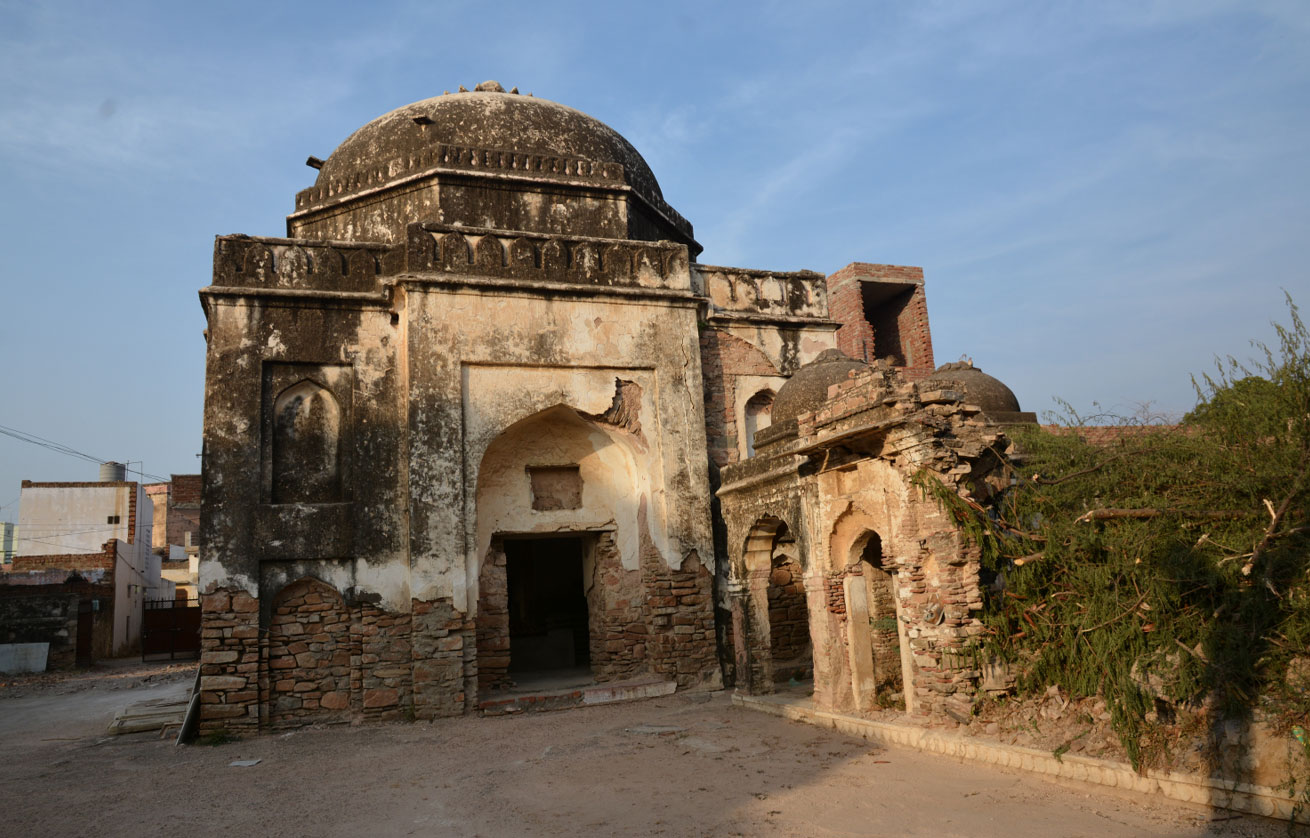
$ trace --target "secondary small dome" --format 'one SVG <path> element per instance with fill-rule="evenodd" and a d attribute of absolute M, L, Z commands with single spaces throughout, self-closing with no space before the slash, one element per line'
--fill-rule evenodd
<path fill-rule="evenodd" d="M 964 395 L 964 402 L 979 406 L 985 413 L 994 414 L 1020 413 L 1021 408 L 1017 397 L 1004 383 L 967 362 L 953 362 L 941 366 L 919 384 L 921 390 L 937 387 L 960 390 Z"/>
<path fill-rule="evenodd" d="M 775 425 L 816 409 L 827 399 L 828 391 L 831 386 L 846 380 L 852 371 L 868 370 L 868 365 L 853 359 L 835 348 L 824 351 L 811 362 L 803 366 L 779 389 L 772 408 L 771 421 Z"/>

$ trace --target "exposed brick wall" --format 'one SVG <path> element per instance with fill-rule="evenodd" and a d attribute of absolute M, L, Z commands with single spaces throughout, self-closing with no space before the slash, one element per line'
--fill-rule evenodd
<path fill-rule="evenodd" d="M 510 646 L 508 603 L 507 557 L 499 540 L 493 542 L 483 564 L 479 577 L 479 605 L 476 619 L 477 675 L 479 693 L 509 686 L 512 682 L 509 676 Z"/>
<path fill-rule="evenodd" d="M 804 658 L 808 660 L 810 648 L 810 635 L 806 595 L 801 567 L 796 561 L 786 556 L 774 556 L 767 592 L 771 652 L 775 668 L 775 677 L 790 677 L 782 665 Z"/>
<path fill-rule="evenodd" d="M 170 499 L 171 503 L 182 506 L 193 505 L 199 506 L 201 499 L 201 474 L 173 474 L 171 482 Z"/>
<path fill-rule="evenodd" d="M 358 650 L 358 660 L 351 673 L 351 691 L 358 699 L 358 708 L 364 717 L 379 719 L 395 719 L 404 717 L 411 706 L 410 695 L 412 680 L 412 615 L 389 612 L 370 604 L 360 604 L 355 607 L 350 627 L 353 648 Z"/>
<path fill-rule="evenodd" d="M 106 570 L 110 572 L 105 582 L 111 584 L 116 564 L 117 548 L 117 539 L 111 539 L 102 545 L 102 551 L 98 553 L 56 554 L 29 556 L 15 556 L 9 569 L 14 572 L 55 569 L 70 570 Z"/>
<path fill-rule="evenodd" d="M 843 573 L 836 573 L 827 575 L 824 580 L 826 607 L 829 613 L 844 619 L 847 613 L 846 603 L 843 585 Z"/>
<path fill-rule="evenodd" d="M 261 726 L 287 726 L 334 720 L 420 718 L 457 715 L 464 713 L 467 690 L 465 675 L 473 669 L 473 627 L 446 600 L 411 600 L 409 613 L 394 613 L 369 602 L 348 602 L 323 582 L 301 579 L 282 589 L 269 610 L 267 631 L 260 631 L 260 602 L 246 593 L 220 590 L 202 597 L 202 697 L 201 732 L 253 732 Z"/>
<path fill-rule="evenodd" d="M 128 523 L 127 542 L 131 544 L 136 542 L 137 515 L 137 509 L 138 491 L 136 483 L 129 483 L 128 504 Z"/>
<path fill-rule="evenodd" d="M 739 432 L 736 414 L 736 378 L 743 375 L 760 376 L 776 376 L 781 374 L 759 348 L 720 329 L 705 326 L 700 334 L 707 443 L 711 459 L 720 466 L 739 461 Z"/>
<path fill-rule="evenodd" d="M 896 364 L 908 380 L 917 380 L 930 374 L 935 369 L 922 269 L 917 267 L 857 263 L 844 267 L 827 278 L 830 317 L 843 324 L 837 333 L 837 347 L 851 358 L 872 362 L 888 353 L 888 348 L 880 346 L 864 304 L 862 281 L 899 283 L 914 290 L 896 318 L 896 330 L 903 363 Z"/>
<path fill-rule="evenodd" d="M 836 333 L 837 347 L 848 356 L 860 360 L 874 360 L 870 355 L 873 349 L 874 341 L 872 326 L 866 321 L 858 274 L 852 270 L 853 266 L 848 266 L 827 277 L 830 318 L 843 324 Z"/>
<path fill-rule="evenodd" d="M 588 596 L 589 611 L 591 616 L 589 629 L 590 663 L 593 675 L 597 681 L 623 680 L 644 669 L 649 635 L 648 616 L 640 571 L 622 568 L 620 553 L 611 532 L 598 534 L 593 550 L 595 565 L 595 582 Z"/>
<path fill-rule="evenodd" d="M 468 677 L 477 667 L 474 625 L 455 609 L 449 598 L 432 601 L 416 600 L 411 601 L 413 710 L 416 718 L 425 719 L 458 715 L 464 712 L 469 694 L 477 688 Z"/>
<path fill-rule="evenodd" d="M 260 636 L 258 600 L 243 591 L 219 589 L 202 597 L 201 654 L 201 687 L 200 734 L 208 734 L 223 730 L 238 733 L 253 733 L 259 725 Z"/>
<path fill-rule="evenodd" d="M 674 678 L 682 688 L 700 683 L 719 667 L 716 651 L 714 611 L 711 606 L 713 577 L 694 553 L 688 555 L 679 569 L 670 569 L 661 558 L 647 553 L 643 558 L 643 576 L 650 613 L 649 623 L 651 633 L 647 648 L 651 671 Z M 647 532 L 643 521 L 642 532 Z"/>

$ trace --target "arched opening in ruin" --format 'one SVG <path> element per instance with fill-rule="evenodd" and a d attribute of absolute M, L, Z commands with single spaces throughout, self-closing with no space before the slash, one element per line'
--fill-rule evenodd
<path fill-rule="evenodd" d="M 738 670 L 744 662 L 750 668 L 749 680 L 754 687 L 766 690 L 779 683 L 795 685 L 813 678 L 813 660 L 804 567 L 796 539 L 787 524 L 777 517 L 767 516 L 757 521 L 747 537 L 744 559 L 750 611 L 751 631 L 745 641 L 750 647 L 747 654 L 738 653 Z"/>
<path fill-rule="evenodd" d="M 269 723 L 274 724 L 303 724 L 346 717 L 349 713 L 351 688 L 350 613 L 342 598 L 334 588 L 318 580 L 305 577 L 287 584 L 273 599 L 268 631 Z"/>
<path fill-rule="evenodd" d="M 813 677 L 812 648 L 805 586 L 802 568 L 797 552 L 796 542 L 784 525 L 778 534 L 771 559 L 771 569 L 767 591 L 770 634 L 770 647 L 773 664 L 773 678 L 777 683 L 805 681 Z"/>
<path fill-rule="evenodd" d="M 754 440 L 757 432 L 771 425 L 771 413 L 774 401 L 774 394 L 772 390 L 765 389 L 757 393 L 748 400 L 745 407 L 743 430 L 747 456 L 752 457 L 755 453 L 755 445 Z"/>
<path fill-rule="evenodd" d="M 316 382 L 306 379 L 287 388 L 278 395 L 273 406 L 271 495 L 273 503 L 328 503 L 340 500 L 339 448 L 341 425 L 341 409 L 332 393 Z"/>
<path fill-rule="evenodd" d="M 645 603 L 638 554 L 642 480 L 622 431 L 606 427 L 561 404 L 514 423 L 491 442 L 480 461 L 476 495 L 478 543 L 483 545 L 477 577 L 477 645 L 479 692 L 544 685 L 568 686 L 630 677 L 642 670 L 645 645 L 628 637 L 630 627 L 644 621 Z"/>
<path fill-rule="evenodd" d="M 892 562 L 884 555 L 882 538 L 876 531 L 867 530 L 854 540 L 850 549 L 850 572 L 845 581 L 847 603 L 850 660 L 856 705 L 862 710 L 885 709 L 907 709 L 912 707 L 912 666 L 905 626 L 901 619 L 897 577 Z"/>
<path fill-rule="evenodd" d="M 870 629 L 876 701 L 880 706 L 904 705 L 902 676 L 895 581 L 892 574 L 884 565 L 881 539 L 877 533 L 870 532 L 861 551 L 860 564 L 865 585 L 868 623 Z"/>

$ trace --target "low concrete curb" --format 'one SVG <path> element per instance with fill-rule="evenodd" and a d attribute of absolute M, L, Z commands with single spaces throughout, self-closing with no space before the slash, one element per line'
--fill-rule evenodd
<path fill-rule="evenodd" d="M 909 726 L 879 722 L 816 709 L 792 698 L 734 694 L 732 700 L 735 705 L 835 730 L 883 745 L 913 749 L 968 761 L 1010 768 L 1058 778 L 1166 797 L 1175 800 L 1287 820 L 1291 819 L 1295 802 L 1278 789 L 1238 782 L 1228 782 L 1184 773 L 1148 771 L 1144 777 L 1122 763 L 1067 754 L 1058 759 L 1050 752 L 1023 747 L 983 741 L 969 737 Z"/>

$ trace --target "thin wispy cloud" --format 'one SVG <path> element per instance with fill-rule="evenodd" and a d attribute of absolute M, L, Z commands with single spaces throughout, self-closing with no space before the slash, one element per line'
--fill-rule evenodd
<path fill-rule="evenodd" d="M 98 452 L 152 460 L 155 472 L 196 468 L 205 327 L 194 290 L 208 280 L 214 233 L 278 234 L 295 191 L 313 181 L 304 156 L 324 156 L 360 125 L 397 106 L 491 77 L 592 114 L 627 136 L 652 166 L 670 202 L 694 223 L 707 261 L 777 269 L 835 269 L 854 260 L 924 265 L 938 360 L 967 353 L 1014 388 L 1027 408 L 1043 410 L 1055 395 L 1086 403 L 1191 406 L 1187 375 L 1217 354 L 1239 354 L 1279 316 L 1283 288 L 1309 301 L 1310 221 L 1310 6 L 1301 0 L 1163 0 L 811 3 L 801 15 L 791 0 L 717 4 L 603 5 L 563 0 L 549 7 L 510 0 L 492 9 L 467 2 L 233 2 L 221 4 L 0 0 L 0 169 L 8 174 L 0 219 L 14 246 L 6 266 L 12 312 L 60 312 L 57 330 L 41 317 L 13 317 L 0 342 L 27 360 L 6 370 L 10 409 L 26 423 Z M 152 372 L 122 384 L 121 364 L 104 349 L 107 321 L 126 356 L 148 335 Z M 152 404 L 150 419 L 112 418 L 92 428 L 76 419 L 86 402 Z M 59 475 L 17 451 L 0 455 L 0 487 Z"/>

